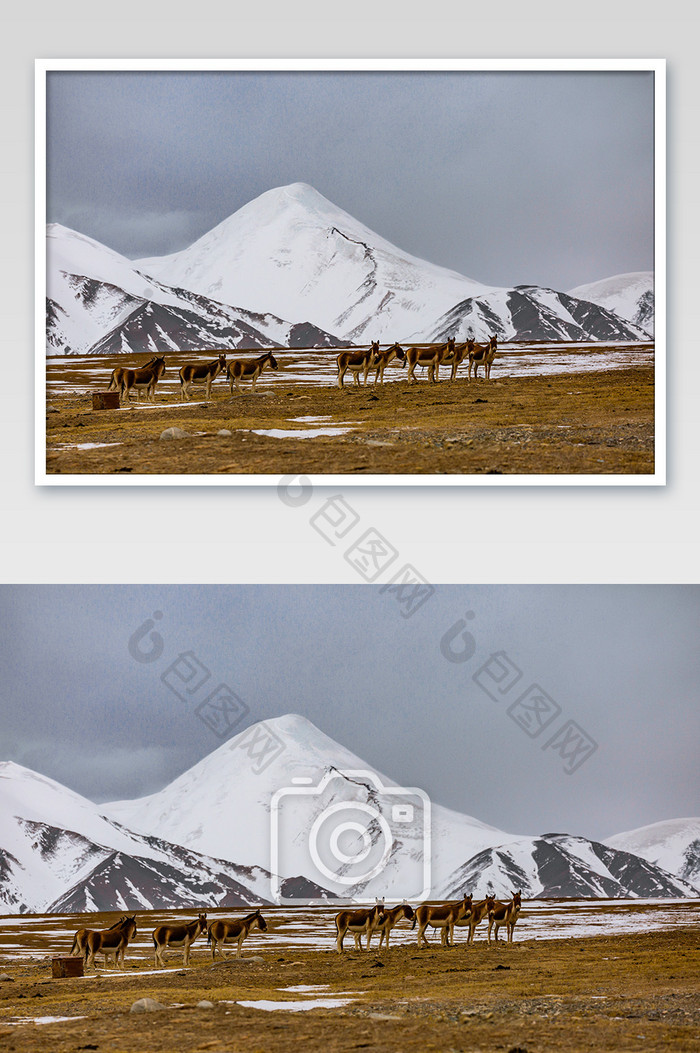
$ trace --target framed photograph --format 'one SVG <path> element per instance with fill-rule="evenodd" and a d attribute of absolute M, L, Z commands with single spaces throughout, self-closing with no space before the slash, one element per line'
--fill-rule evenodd
<path fill-rule="evenodd" d="M 36 63 L 36 483 L 41 484 L 276 484 L 281 478 L 302 477 L 320 485 L 561 485 L 665 484 L 665 64 L 663 60 L 283 60 L 41 60 Z"/>

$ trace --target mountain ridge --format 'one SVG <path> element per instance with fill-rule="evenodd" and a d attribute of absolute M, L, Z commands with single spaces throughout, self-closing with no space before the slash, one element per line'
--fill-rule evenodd
<path fill-rule="evenodd" d="M 141 909 L 180 905 L 207 907 L 282 902 L 349 900 L 372 902 L 375 897 L 419 899 L 426 858 L 431 865 L 426 893 L 437 900 L 490 890 L 501 896 L 518 887 L 528 896 L 697 897 L 698 884 L 622 846 L 568 834 L 514 835 L 432 802 L 417 788 L 399 786 L 299 714 L 288 714 L 255 724 L 225 742 L 158 791 L 143 798 L 96 805 L 56 781 L 11 762 L 0 762 L 0 902 L 7 911 Z M 663 841 L 692 840 L 699 820 L 675 820 L 654 833 Z M 360 855 L 342 839 L 349 831 L 356 842 L 382 857 L 376 873 L 354 867 Z M 274 869 L 272 832 L 282 830 Z M 352 830 L 361 818 L 359 837 Z M 338 849 L 329 857 L 328 844 Z"/>
<path fill-rule="evenodd" d="M 129 260 L 92 239 L 54 223 L 47 228 L 47 353 L 161 353 L 172 348 L 224 350 L 247 347 L 290 346 L 295 328 L 305 327 L 306 346 L 331 347 L 373 341 L 488 338 L 495 332 L 502 339 L 563 340 L 648 340 L 644 325 L 620 317 L 604 305 L 533 285 L 510 288 L 487 285 L 403 251 L 303 182 L 267 190 L 180 251 L 164 256 Z M 654 307 L 646 303 L 644 319 Z"/>

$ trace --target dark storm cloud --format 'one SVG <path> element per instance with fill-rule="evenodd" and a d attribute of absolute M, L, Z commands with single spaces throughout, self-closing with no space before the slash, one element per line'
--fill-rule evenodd
<path fill-rule="evenodd" d="M 421 786 L 433 799 L 511 832 L 532 833 L 561 830 L 597 837 L 658 820 L 697 814 L 700 657 L 696 641 L 700 588 L 693 586 L 443 586 L 411 619 L 402 619 L 395 596 L 370 587 L 306 586 L 157 586 L 5 586 L 0 591 L 3 626 L 4 703 L 0 715 L 0 756 L 36 769 L 96 800 L 134 797 L 155 791 L 217 747 L 221 741 L 194 713 L 202 692 L 173 691 L 167 671 L 183 652 L 211 672 L 205 693 L 223 682 L 250 708 L 246 724 L 296 711 L 399 784 Z M 598 743 L 598 750 L 573 774 L 565 774 L 562 756 L 544 746 L 550 733 L 532 738 L 507 714 L 511 702 L 494 701 L 473 679 L 494 653 L 503 655 L 522 672 L 517 693 L 536 682 L 562 709 L 555 728 L 573 719 Z M 476 651 L 466 662 L 447 661 L 440 648 L 444 636 L 469 610 Z M 149 620 L 164 644 L 153 663 L 135 660 L 129 638 Z M 138 648 L 149 651 L 148 634 Z"/>
<path fill-rule="evenodd" d="M 199 72 L 53 72 L 48 75 L 48 218 L 87 233 L 132 258 L 179 250 L 270 187 L 303 180 L 404 250 L 491 284 L 539 283 L 565 289 L 618 272 L 653 268 L 653 74 L 645 72 L 410 73 L 390 72 Z"/>

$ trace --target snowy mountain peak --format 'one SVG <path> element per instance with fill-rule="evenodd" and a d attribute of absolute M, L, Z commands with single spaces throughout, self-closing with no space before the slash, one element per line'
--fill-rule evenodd
<path fill-rule="evenodd" d="M 339 211 L 333 204 L 311 185 L 300 181 L 272 189 L 266 193 L 271 199 L 280 198 L 285 198 L 297 205 L 309 210 L 330 211 Z"/>
<path fill-rule="evenodd" d="M 616 849 L 633 853 L 677 875 L 700 888 L 700 816 L 661 821 L 612 836 L 606 840 L 606 844 Z"/>
<path fill-rule="evenodd" d="M 654 332 L 654 272 L 644 271 L 614 275 L 570 290 L 570 295 L 594 304 L 611 312 L 645 331 L 652 336 Z"/>
<path fill-rule="evenodd" d="M 525 284 L 513 289 L 487 286 L 462 274 L 406 253 L 303 181 L 266 190 L 182 250 L 166 256 L 131 261 L 86 236 L 54 223 L 47 228 L 47 354 L 108 354 L 200 348 L 329 347 L 373 341 L 486 338 L 496 333 L 501 340 L 646 340 L 653 329 L 654 301 L 653 274 L 620 275 L 566 294 Z"/>
<path fill-rule="evenodd" d="M 243 304 L 252 311 L 269 311 L 272 297 L 279 317 L 305 317 L 324 330 L 350 340 L 364 340 L 365 329 L 372 328 L 373 339 L 394 339 L 414 331 L 424 316 L 435 317 L 455 303 L 487 288 L 460 274 L 407 254 L 306 184 L 299 182 L 265 191 L 185 249 L 170 256 L 136 261 L 136 265 L 162 282 L 228 303 Z"/>
<path fill-rule="evenodd" d="M 416 898 L 428 885 L 434 898 L 453 898 L 468 891 L 480 896 L 487 889 L 507 896 L 509 888 L 522 888 L 528 896 L 695 896 L 700 872 L 700 819 L 672 820 L 610 839 L 607 845 L 559 831 L 537 837 L 510 834 L 429 801 L 423 791 L 395 784 L 299 714 L 290 713 L 255 724 L 228 740 L 157 793 L 140 799 L 97 805 L 55 781 L 12 762 L 0 762 L 0 904 L 10 911 L 144 909 L 190 903 L 221 906 L 275 900 L 281 887 L 283 900 L 337 896 L 372 902 L 375 896 Z M 334 837 L 357 826 L 358 817 L 371 834 L 371 851 L 383 856 L 376 869 L 357 874 L 351 845 L 337 844 L 344 856 L 333 851 Z"/>

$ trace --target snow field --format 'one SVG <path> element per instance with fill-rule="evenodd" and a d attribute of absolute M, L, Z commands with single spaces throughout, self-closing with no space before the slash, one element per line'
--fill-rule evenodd
<path fill-rule="evenodd" d="M 603 369 L 618 369 L 636 365 L 648 365 L 654 362 L 653 344 L 536 344 L 524 346 L 502 343 L 493 366 L 493 380 L 569 373 L 573 374 Z M 272 391 L 281 386 L 337 386 L 336 356 L 329 352 L 274 351 L 279 367 L 277 372 L 265 370 L 257 381 L 256 394 Z M 81 395 L 107 389 L 115 363 L 113 356 L 106 361 L 92 356 L 55 357 L 47 359 L 47 395 Z M 185 361 L 209 361 L 211 354 L 199 356 L 179 353 L 170 358 L 166 355 L 167 370 L 156 389 L 156 405 L 166 403 L 170 407 L 206 404 L 201 400 L 181 401 L 178 370 Z M 231 396 L 223 374 L 212 385 L 212 402 L 218 402 L 225 398 L 235 406 L 236 392 Z M 385 371 L 385 384 L 406 381 L 406 369 L 393 361 Z M 467 367 L 463 362 L 458 371 L 457 381 L 466 381 Z M 131 404 L 135 409 L 150 406 L 144 399 L 140 403 L 134 398 Z M 426 381 L 426 372 L 418 368 L 416 375 L 420 384 Z M 256 357 L 254 352 L 236 352 L 232 357 Z M 448 367 L 442 367 L 441 383 L 449 376 Z M 352 377 L 346 374 L 345 387 L 353 387 Z M 371 373 L 366 387 L 374 386 Z M 243 390 L 249 392 L 249 386 L 244 383 Z"/>
<path fill-rule="evenodd" d="M 596 900 L 586 899 L 559 901 L 551 900 L 525 900 L 515 931 L 515 942 L 659 931 L 700 925 L 700 900 Z M 267 908 L 262 911 L 270 930 L 266 933 L 254 932 L 244 941 L 242 955 L 248 957 L 271 951 L 275 953 L 334 950 L 336 937 L 334 919 L 337 908 Z M 58 916 L 3 918 L 0 928 L 0 962 L 19 963 L 68 954 L 76 929 L 88 923 L 84 915 L 62 915 L 62 928 L 57 927 Z M 139 927 L 137 937 L 129 946 L 126 957 L 126 970 L 108 970 L 110 976 L 129 976 L 136 972 L 165 972 L 182 968 L 182 953 L 177 948 L 168 951 L 166 970 L 154 970 L 151 934 L 156 925 L 175 919 L 189 919 L 191 912 L 181 911 L 137 917 Z M 417 930 L 411 930 L 407 921 L 402 921 L 391 932 L 391 947 L 416 947 Z M 210 950 L 203 936 L 192 945 L 192 962 L 210 960 Z M 208 911 L 208 920 L 243 915 L 245 910 Z M 468 933 L 466 926 L 455 929 L 456 945 L 465 944 Z M 475 941 L 485 941 L 488 925 L 483 922 L 476 928 Z M 440 937 L 427 931 L 429 942 L 439 947 Z M 354 947 L 352 936 L 347 934 L 344 946 L 349 950 Z M 377 950 L 379 938 L 375 932 L 371 942 L 371 951 Z M 289 988 L 290 993 L 300 989 Z"/>

